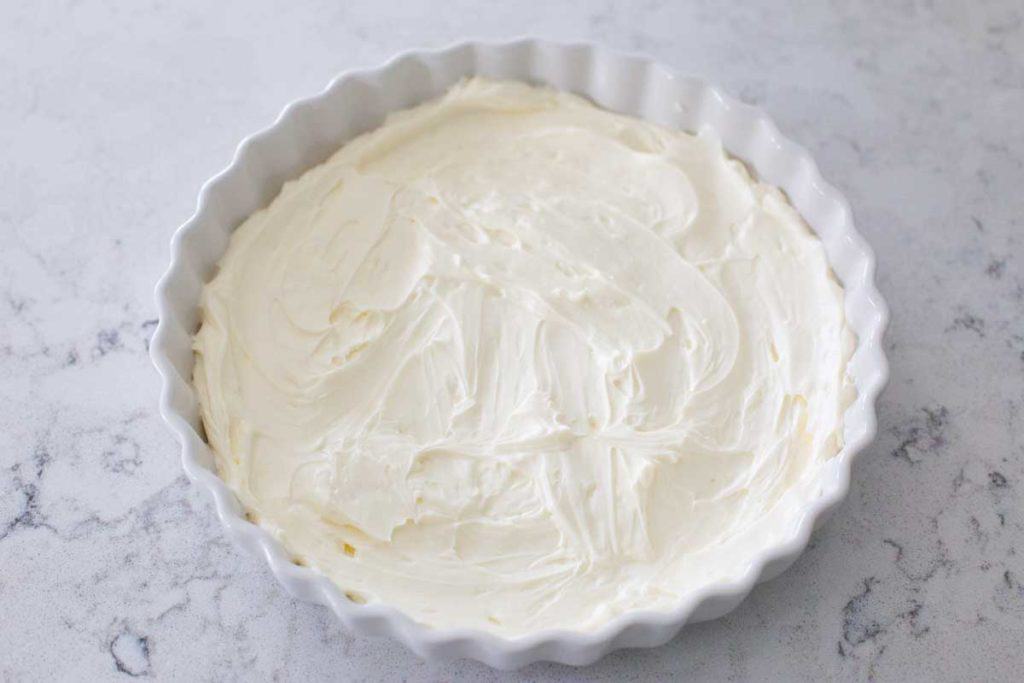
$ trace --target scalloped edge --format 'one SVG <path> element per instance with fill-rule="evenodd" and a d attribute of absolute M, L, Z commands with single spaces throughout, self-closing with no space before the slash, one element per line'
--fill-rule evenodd
<path fill-rule="evenodd" d="M 814 530 L 848 493 L 853 458 L 872 442 L 877 430 L 875 401 L 888 380 L 888 364 L 881 344 L 890 313 L 874 282 L 876 263 L 871 247 L 855 229 L 848 200 L 823 179 L 806 149 L 788 140 L 760 109 L 739 102 L 697 78 L 679 76 L 648 57 L 613 53 L 586 43 L 564 44 L 527 38 L 498 43 L 462 42 L 438 50 L 410 50 L 375 68 L 351 70 L 334 78 L 320 94 L 291 102 L 271 126 L 243 140 L 228 167 L 202 185 L 195 214 L 175 232 L 171 242 L 172 261 L 156 288 L 159 322 L 150 346 L 150 355 L 162 379 L 160 412 L 182 447 L 182 467 L 192 483 L 210 496 L 225 531 L 235 544 L 264 559 L 281 585 L 294 597 L 328 606 L 351 633 L 392 637 L 425 659 L 471 658 L 506 671 L 541 660 L 583 666 L 618 648 L 659 646 L 674 637 L 685 624 L 720 617 L 739 605 L 756 583 L 778 576 L 801 554 Z M 472 629 L 438 629 L 417 623 L 395 608 L 382 603 L 354 604 L 325 576 L 297 564 L 268 532 L 247 520 L 235 496 L 215 473 L 212 455 L 200 432 L 197 401 L 191 386 L 192 336 L 198 324 L 198 294 L 226 247 L 230 232 L 249 214 L 271 201 L 284 182 L 325 159 L 348 139 L 379 124 L 385 114 L 439 95 L 459 78 L 471 75 L 513 78 L 576 92 L 611 110 L 691 131 L 707 126 L 718 134 L 728 152 L 746 163 L 765 181 L 782 188 L 825 245 L 831 267 L 844 285 L 847 322 L 857 335 L 857 346 L 847 368 L 859 393 L 844 417 L 845 446 L 826 469 L 819 497 L 803 511 L 794 535 L 750 561 L 738 579 L 695 592 L 669 612 L 631 611 L 594 631 L 546 630 L 511 639 Z"/>

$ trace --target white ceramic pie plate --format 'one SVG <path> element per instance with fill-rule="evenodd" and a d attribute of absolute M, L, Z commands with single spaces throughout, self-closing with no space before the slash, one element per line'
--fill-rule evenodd
<path fill-rule="evenodd" d="M 620 647 L 652 647 L 670 640 L 684 624 L 718 617 L 732 610 L 758 582 L 777 576 L 802 552 L 815 525 L 847 494 L 853 457 L 870 443 L 876 432 L 875 400 L 887 380 L 888 369 L 881 342 L 889 312 L 874 283 L 875 259 L 871 249 L 855 229 L 847 201 L 822 178 L 806 150 L 786 139 L 760 110 L 738 102 L 697 78 L 679 76 L 649 59 L 612 53 L 587 44 L 561 45 L 534 39 L 498 44 L 464 43 L 440 50 L 407 52 L 378 68 L 352 71 L 337 77 L 320 95 L 290 103 L 272 126 L 242 141 L 231 164 L 202 187 L 196 213 L 173 235 L 171 265 L 155 289 L 160 321 L 151 345 L 151 356 L 163 380 L 160 411 L 182 445 L 182 466 L 193 483 L 211 495 L 227 535 L 244 548 L 265 558 L 280 583 L 295 597 L 327 605 L 352 633 L 392 636 L 424 658 L 469 657 L 506 670 L 543 659 L 583 666 Z M 439 96 L 458 80 L 471 75 L 524 80 L 582 94 L 605 108 L 689 131 L 711 127 L 731 154 L 747 163 L 761 179 L 784 189 L 799 212 L 821 238 L 834 271 L 844 285 L 847 320 L 859 339 L 848 369 L 859 394 L 845 416 L 845 448 L 822 469 L 814 494 L 791 511 L 777 542 L 741 562 L 733 580 L 693 592 L 669 612 L 630 612 L 591 632 L 541 631 L 511 640 L 475 630 L 433 628 L 417 623 L 387 604 L 354 604 L 334 583 L 312 569 L 295 565 L 286 550 L 264 530 L 248 521 L 234 495 L 216 474 L 213 456 L 204 439 L 192 380 L 192 337 L 200 324 L 197 306 L 202 286 L 211 278 L 233 231 L 248 215 L 270 203 L 285 182 L 326 159 L 347 140 L 380 124 L 387 113 Z"/>

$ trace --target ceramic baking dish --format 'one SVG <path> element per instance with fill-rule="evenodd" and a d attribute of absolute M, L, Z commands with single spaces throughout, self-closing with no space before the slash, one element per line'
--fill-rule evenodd
<path fill-rule="evenodd" d="M 289 104 L 272 126 L 242 141 L 230 165 L 202 187 L 196 212 L 173 236 L 171 265 L 155 289 L 160 321 L 151 345 L 151 356 L 163 380 L 159 409 L 182 446 L 182 466 L 193 483 L 211 496 L 226 533 L 239 545 L 264 558 L 281 584 L 295 597 L 327 605 L 350 631 L 359 634 L 392 636 L 425 658 L 469 657 L 506 670 L 544 659 L 581 666 L 617 648 L 656 646 L 672 638 L 684 624 L 718 617 L 733 609 L 757 582 L 772 578 L 789 566 L 805 547 L 813 529 L 848 492 L 852 459 L 876 436 L 875 400 L 887 380 L 888 368 L 881 341 L 889 313 L 874 283 L 875 259 L 869 246 L 855 229 L 847 200 L 822 178 L 806 150 L 785 138 L 762 111 L 734 100 L 698 78 L 680 76 L 647 58 L 615 54 L 585 43 L 566 45 L 528 39 L 499 44 L 465 43 L 434 51 L 409 51 L 380 67 L 341 74 L 321 94 Z M 297 565 L 271 534 L 247 520 L 236 498 L 217 475 L 211 451 L 204 440 L 196 396 L 192 386 L 192 337 L 199 325 L 198 301 L 203 284 L 210 280 L 232 232 L 248 215 L 270 203 L 284 183 L 323 161 L 348 140 L 379 125 L 387 114 L 441 95 L 458 80 L 475 75 L 545 84 L 585 96 L 604 108 L 692 132 L 707 126 L 717 133 L 729 153 L 745 162 L 760 179 L 781 187 L 824 244 L 832 268 L 844 287 L 847 320 L 858 339 L 848 370 L 858 395 L 844 416 L 845 448 L 826 465 L 801 499 L 780 502 L 770 514 L 778 515 L 778 531 L 765 547 L 739 559 L 732 579 L 687 594 L 671 612 L 627 612 L 594 632 L 542 631 L 509 640 L 481 631 L 433 628 L 417 623 L 385 603 L 356 604 L 348 600 L 341 589 L 313 569 Z"/>

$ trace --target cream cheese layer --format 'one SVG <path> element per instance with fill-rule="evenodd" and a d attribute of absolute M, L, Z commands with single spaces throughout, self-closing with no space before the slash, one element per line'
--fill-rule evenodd
<path fill-rule="evenodd" d="M 737 576 L 762 540 L 783 533 L 770 514 L 782 499 L 841 449 L 843 414 L 853 394 L 844 370 L 854 343 L 844 319 L 842 290 L 832 276 L 822 245 L 779 191 L 758 182 L 707 133 L 694 136 L 605 111 L 576 96 L 517 83 L 473 79 L 457 86 L 443 98 L 395 115 L 292 183 L 235 231 L 217 276 L 204 289 L 194 377 L 206 431 L 221 475 L 253 516 L 299 558 L 333 579 L 354 601 L 383 601 L 434 627 L 476 627 L 512 637 L 546 628 L 594 629 L 628 609 L 669 609 L 700 588 Z"/>

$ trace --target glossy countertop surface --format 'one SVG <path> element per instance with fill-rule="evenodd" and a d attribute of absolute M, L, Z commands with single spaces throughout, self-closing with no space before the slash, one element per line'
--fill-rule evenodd
<path fill-rule="evenodd" d="M 0 680 L 163 678 L 167 679 L 396 680 L 812 680 L 1019 679 L 1024 663 L 1024 345 L 1024 127 L 1024 12 L 1017 3 L 818 3 L 812 8 L 777 3 L 553 2 L 526 9 L 507 2 L 485 9 L 473 2 L 228 3 L 85 2 L 21 3 L 0 7 L 0 312 L 0 614 Z M 350 637 L 326 609 L 288 598 L 263 565 L 227 543 L 210 508 L 180 473 L 177 445 L 156 413 L 158 379 L 145 352 L 156 322 L 152 288 L 169 261 L 169 236 L 191 214 L 200 184 L 226 165 L 241 137 L 270 124 L 286 101 L 316 92 L 343 69 L 375 64 L 408 47 L 440 46 L 465 37 L 499 39 L 525 34 L 644 52 L 681 72 L 698 74 L 768 111 L 786 135 L 809 148 L 825 176 L 850 198 L 859 229 L 878 252 L 878 282 L 893 312 L 886 344 L 893 376 L 879 403 L 880 436 L 855 465 L 852 492 L 789 572 L 757 589 L 735 612 L 717 621 L 691 626 L 660 649 L 618 652 L 584 670 L 542 663 L 508 676 L 472 662 L 425 664 L 394 642 Z"/>

